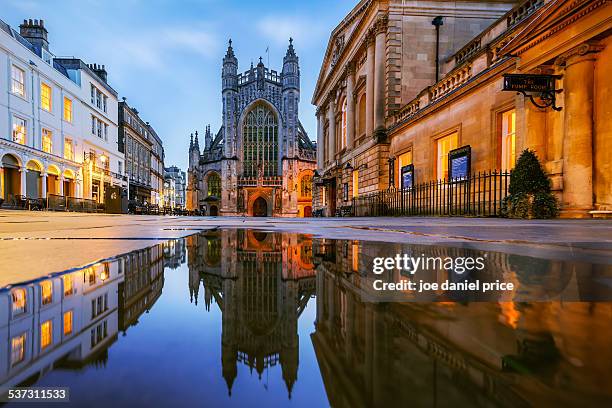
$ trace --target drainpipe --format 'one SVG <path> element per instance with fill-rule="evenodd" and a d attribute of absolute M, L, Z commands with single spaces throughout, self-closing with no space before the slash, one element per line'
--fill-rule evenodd
<path fill-rule="evenodd" d="M 443 24 L 443 17 L 441 16 L 436 16 L 432 21 L 432 25 L 434 25 L 436 30 L 436 40 L 435 63 L 435 83 L 437 83 L 439 79 L 439 46 L 440 28 Z"/>

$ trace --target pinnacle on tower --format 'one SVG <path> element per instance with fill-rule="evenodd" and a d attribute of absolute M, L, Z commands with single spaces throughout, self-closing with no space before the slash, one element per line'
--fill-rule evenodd
<path fill-rule="evenodd" d="M 198 149 L 199 152 L 199 148 L 198 133 L 196 129 L 195 134 L 194 147 Z"/>
<path fill-rule="evenodd" d="M 232 42 L 231 37 L 228 42 L 228 46 L 225 58 L 234 58 L 235 56 L 232 45 Z"/>
<path fill-rule="evenodd" d="M 191 133 L 190 138 L 190 148 L 188 149 L 192 150 L 193 148 L 193 133 Z"/>

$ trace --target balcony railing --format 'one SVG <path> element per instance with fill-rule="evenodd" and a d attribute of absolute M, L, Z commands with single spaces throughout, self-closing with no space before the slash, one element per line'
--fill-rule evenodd
<path fill-rule="evenodd" d="M 482 173 L 475 174 L 467 178 L 450 180 L 446 179 L 422 183 L 406 189 L 391 189 L 368 194 L 357 197 L 337 211 L 337 215 L 370 216 L 500 216 L 504 198 L 508 195 L 508 189 L 511 173 L 504 171 L 490 171 Z"/>

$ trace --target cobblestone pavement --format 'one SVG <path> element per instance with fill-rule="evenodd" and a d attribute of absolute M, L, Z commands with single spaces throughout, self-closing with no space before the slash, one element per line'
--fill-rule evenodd
<path fill-rule="evenodd" d="M 98 260 L 146 247 L 167 239 L 182 237 L 204 230 L 215 228 L 252 228 L 274 231 L 297 232 L 325 238 L 378 241 L 398 243 L 419 243 L 460 246 L 548 257 L 559 259 L 577 255 L 612 260 L 612 220 L 517 220 L 470 218 L 409 217 L 397 218 L 386 217 L 372 218 L 317 218 L 309 219 L 267 218 L 139 216 L 71 213 L 35 212 L 0 210 L 0 288 L 17 281 L 22 281 L 89 264 Z"/>

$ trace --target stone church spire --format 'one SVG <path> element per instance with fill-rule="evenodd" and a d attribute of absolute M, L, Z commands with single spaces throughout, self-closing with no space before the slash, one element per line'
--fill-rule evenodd
<path fill-rule="evenodd" d="M 196 129 L 195 133 L 194 148 L 195 149 L 197 149 L 199 153 L 199 149 L 198 133 Z"/>

